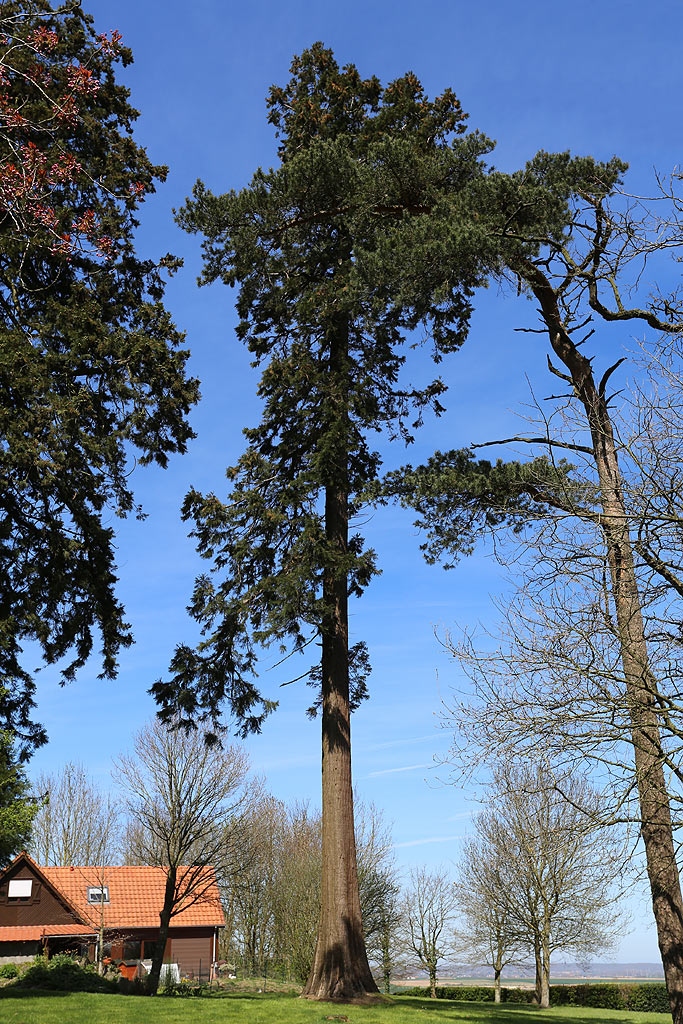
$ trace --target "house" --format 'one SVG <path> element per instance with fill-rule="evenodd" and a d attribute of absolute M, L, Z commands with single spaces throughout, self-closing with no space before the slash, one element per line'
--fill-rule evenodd
<path fill-rule="evenodd" d="M 21 853 L 0 875 L 0 962 L 23 962 L 40 953 L 50 956 L 57 952 L 71 951 L 95 961 L 101 924 L 104 936 L 103 953 L 116 963 L 127 962 L 123 969 L 129 976 L 140 960 L 151 959 L 159 928 L 159 914 L 163 905 L 166 879 L 166 869 L 152 866 L 122 866 L 100 867 L 84 866 L 40 867 L 25 853 Z M 182 902 L 172 919 L 163 961 L 177 963 L 182 977 L 211 977 L 217 952 L 219 930 L 226 925 L 213 869 L 206 867 L 201 885 L 194 896 Z"/>

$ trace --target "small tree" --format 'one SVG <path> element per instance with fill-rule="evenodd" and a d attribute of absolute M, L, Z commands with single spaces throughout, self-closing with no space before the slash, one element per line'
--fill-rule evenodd
<path fill-rule="evenodd" d="M 103 791 L 88 775 L 83 765 L 69 761 L 59 773 L 42 773 L 38 775 L 33 788 L 40 805 L 35 816 L 29 851 L 40 865 L 100 865 L 114 862 L 120 848 L 120 804 L 112 795 Z"/>
<path fill-rule="evenodd" d="M 385 994 L 390 994 L 390 983 L 404 952 L 402 936 L 404 925 L 400 889 L 393 875 L 385 878 L 382 888 L 382 897 L 377 910 L 375 930 L 367 937 L 368 953 L 371 962 L 380 976 Z"/>
<path fill-rule="evenodd" d="M 148 992 L 156 994 L 172 915 L 196 903 L 206 901 L 216 880 L 214 869 L 223 876 L 237 869 L 236 858 L 242 845 L 233 830 L 240 828 L 239 814 L 246 796 L 247 760 L 242 748 L 208 745 L 201 733 L 168 728 L 157 721 L 136 734 L 132 754 L 121 757 L 116 764 L 116 777 L 124 791 L 124 803 L 130 818 L 139 825 L 137 853 L 146 862 L 166 869 L 165 902 L 160 912 L 159 935 L 148 980 Z"/>
<path fill-rule="evenodd" d="M 425 868 L 418 868 L 411 871 L 404 907 L 405 939 L 409 957 L 413 958 L 415 963 L 428 972 L 431 998 L 436 998 L 437 971 L 440 962 L 453 953 L 452 921 L 457 908 L 457 892 L 452 880 L 444 868 L 430 872 Z"/>
<path fill-rule="evenodd" d="M 456 883 L 458 927 L 455 938 L 455 951 L 459 959 L 477 966 L 483 965 L 492 968 L 494 975 L 494 996 L 496 1004 L 501 1001 L 501 976 L 504 968 L 523 959 L 528 952 L 528 945 L 511 911 L 504 888 L 506 871 L 500 858 L 504 856 L 505 844 L 491 842 L 490 831 L 499 837 L 492 824 L 484 825 L 486 813 L 474 819 L 476 837 L 463 844 Z"/>
<path fill-rule="evenodd" d="M 623 847 L 603 832 L 595 830 L 590 808 L 598 809 L 599 797 L 584 780 L 566 775 L 555 778 L 543 769 L 526 766 L 520 769 L 500 768 L 495 772 L 491 796 L 491 808 L 478 817 L 475 826 L 481 851 L 498 885 L 496 894 L 482 893 L 482 913 L 493 910 L 493 920 L 504 923 L 507 943 L 524 948 L 533 957 L 536 970 L 536 999 L 541 1007 L 549 1007 L 551 956 L 558 951 L 571 953 L 581 960 L 611 948 L 621 921 L 615 910 L 616 883 L 623 869 Z"/>

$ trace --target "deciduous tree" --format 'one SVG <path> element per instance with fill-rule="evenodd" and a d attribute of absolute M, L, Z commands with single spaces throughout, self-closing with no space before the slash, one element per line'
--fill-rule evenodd
<path fill-rule="evenodd" d="M 615 904 L 625 851 L 622 845 L 594 827 L 594 816 L 599 808 L 599 796 L 583 780 L 566 775 L 559 780 L 541 768 L 527 767 L 518 769 L 500 768 L 494 774 L 490 807 L 475 820 L 476 839 L 470 852 L 482 860 L 466 862 L 458 890 L 465 893 L 464 907 L 466 918 L 475 924 L 475 944 L 481 951 L 488 946 L 498 988 L 501 968 L 524 952 L 533 958 L 536 968 L 536 999 L 540 1006 L 549 1007 L 551 956 L 559 951 L 573 955 L 582 962 L 611 948 L 620 923 Z"/>
<path fill-rule="evenodd" d="M 432 871 L 425 868 L 416 868 L 411 871 L 404 905 L 405 943 L 408 956 L 415 964 L 428 972 L 431 999 L 436 997 L 436 989 L 439 964 L 453 953 L 453 931 L 454 917 L 457 907 L 457 893 L 452 879 L 443 867 Z"/>
<path fill-rule="evenodd" d="M 120 847 L 120 808 L 118 802 L 91 778 L 81 763 L 68 762 L 60 772 L 39 774 L 33 787 L 38 808 L 33 825 L 30 845 L 27 849 L 39 865 L 49 866 L 88 865 L 96 866 L 115 863 Z"/>
<path fill-rule="evenodd" d="M 667 684 L 657 676 L 643 610 L 650 600 L 639 578 L 640 558 L 654 574 L 667 569 L 645 536 L 634 534 L 609 382 L 623 360 L 611 361 L 598 376 L 596 362 L 584 346 L 596 329 L 591 324 L 629 322 L 665 335 L 680 334 L 683 322 L 678 297 L 662 295 L 656 286 L 649 298 L 631 303 L 628 292 L 638 282 L 638 263 L 661 247 L 657 229 L 644 239 L 629 210 L 619 209 L 619 184 L 626 165 L 615 159 L 602 165 L 589 159 L 540 153 L 522 171 L 511 175 L 491 174 L 477 201 L 478 226 L 487 225 L 488 238 L 481 255 L 499 280 L 512 279 L 538 304 L 541 331 L 550 345 L 549 369 L 563 389 L 557 399 L 570 418 L 568 433 L 554 433 L 562 418 L 541 411 L 542 430 L 502 440 L 540 448 L 540 458 L 492 466 L 485 462 L 471 463 L 471 453 L 456 451 L 438 455 L 412 478 L 395 477 L 392 485 L 422 511 L 430 533 L 427 556 L 451 561 L 469 550 L 480 531 L 501 524 L 519 530 L 542 519 L 549 539 L 559 522 L 565 531 L 567 557 L 561 567 L 558 546 L 549 560 L 557 566 L 556 578 L 566 592 L 555 596 L 575 617 L 576 630 L 549 631 L 548 657 L 566 645 L 564 690 L 572 679 L 581 679 L 586 701 L 558 701 L 555 692 L 556 721 L 568 723 L 561 733 L 575 751 L 582 746 L 587 757 L 600 749 L 608 762 L 615 721 L 621 742 L 630 745 L 629 792 L 638 792 L 638 827 L 643 840 L 661 954 L 674 1020 L 683 1021 L 683 904 L 673 835 L 668 770 L 679 776 L 679 728 L 668 708 Z M 576 595 L 574 569 L 597 554 L 602 562 L 594 574 L 592 595 L 585 601 Z M 587 477 L 572 484 L 570 466 L 556 462 L 557 452 L 585 458 Z M 595 662 L 590 626 L 591 617 L 612 637 Z M 607 710 L 607 731 L 593 729 L 591 705 Z M 606 676 L 617 683 L 611 692 L 603 687 Z M 458 199 L 453 198 L 454 216 L 462 216 Z"/>
<path fill-rule="evenodd" d="M 163 907 L 160 912 L 159 935 L 148 979 L 148 992 L 156 994 L 171 919 L 179 910 L 209 899 L 217 875 L 224 877 L 237 869 L 242 842 L 240 813 L 246 800 L 247 759 L 241 748 L 207 744 L 203 734 L 168 728 L 156 721 L 137 734 L 132 753 L 121 757 L 116 764 L 116 775 L 124 790 L 124 803 L 129 816 L 139 825 L 137 854 L 140 860 L 165 869 L 167 874 Z"/>

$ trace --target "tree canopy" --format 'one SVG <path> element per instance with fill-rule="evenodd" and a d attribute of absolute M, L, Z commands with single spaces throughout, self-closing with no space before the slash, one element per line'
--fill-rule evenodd
<path fill-rule="evenodd" d="M 316 998 L 350 998 L 375 989 L 363 944 L 353 832 L 349 713 L 364 693 L 369 659 L 362 639 L 349 647 L 348 600 L 361 595 L 377 571 L 375 555 L 352 528 L 368 484 L 378 475 L 381 459 L 370 438 L 384 430 L 407 441 L 428 405 L 438 411 L 444 383 L 439 379 L 414 387 L 403 383 L 405 333 L 427 324 L 436 360 L 459 347 L 466 334 L 472 291 L 482 276 L 471 260 L 470 229 L 454 222 L 448 233 L 451 255 L 459 254 L 448 278 L 431 291 L 421 284 L 430 269 L 413 265 L 414 275 L 396 276 L 396 251 L 387 247 L 386 228 L 401 219 L 403 208 L 424 202 L 446 176 L 454 192 L 470 187 L 484 172 L 482 158 L 491 144 L 476 132 L 466 133 L 464 116 L 451 90 L 430 102 L 416 77 L 410 73 L 383 88 L 375 77 L 364 81 L 353 64 L 340 69 L 331 52 L 318 43 L 293 60 L 290 83 L 270 90 L 269 119 L 280 135 L 280 166 L 270 171 L 258 170 L 247 189 L 216 196 L 200 182 L 177 218 L 185 229 L 205 235 L 203 281 L 238 285 L 238 331 L 263 370 L 258 393 L 264 405 L 260 424 L 246 431 L 247 450 L 228 474 L 233 489 L 227 499 L 190 491 L 183 507 L 202 555 L 213 563 L 211 571 L 197 579 L 190 609 L 205 633 L 198 647 L 178 646 L 168 679 L 153 687 L 164 715 L 190 722 L 203 717 L 217 725 L 224 701 L 245 731 L 258 729 L 275 700 L 259 691 L 254 680 L 261 648 L 278 643 L 286 654 L 304 654 L 317 641 L 323 649 L 307 674 L 318 692 L 312 708 L 322 711 L 323 759 L 323 867 L 321 924 L 315 960 L 305 993 Z"/>
<path fill-rule="evenodd" d="M 0 719 L 21 740 L 23 756 L 46 739 L 44 730 L 31 718 L 35 683 L 21 656 L 25 643 L 36 642 L 48 664 L 63 661 L 63 680 L 70 680 L 90 655 L 99 634 L 102 676 L 115 675 L 119 649 L 133 640 L 115 589 L 114 533 L 104 515 L 125 516 L 135 508 L 130 479 L 130 456 L 164 466 L 171 453 L 184 450 L 191 433 L 186 416 L 197 395 L 197 383 L 186 376 L 182 337 L 162 304 L 164 267 L 177 265 L 170 256 L 155 262 L 136 255 L 134 240 L 139 204 L 166 175 L 166 168 L 153 164 L 131 135 L 137 114 L 116 77 L 116 63 L 129 64 L 133 57 L 116 32 L 99 36 L 77 2 L 54 7 L 47 0 L 9 1 L 0 14 L 0 416 L 0 680 L 3 684 Z"/>
<path fill-rule="evenodd" d="M 3 730 L 0 734 L 0 868 L 4 868 L 20 852 L 28 847 L 34 818 L 39 808 L 39 802 L 31 794 L 31 787 L 18 761 L 11 734 Z"/>

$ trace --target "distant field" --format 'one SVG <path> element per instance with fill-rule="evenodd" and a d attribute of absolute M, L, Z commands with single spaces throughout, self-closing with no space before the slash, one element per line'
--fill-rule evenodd
<path fill-rule="evenodd" d="M 0 990 L 0 1021 L 4 1024 L 319 1024 L 346 1018 L 353 1024 L 424 1024 L 427 1019 L 434 1024 L 542 1024 L 669 1024 L 671 1018 L 668 1014 L 639 1013 L 575 1007 L 560 1007 L 542 1011 L 526 1005 L 510 1004 L 500 1006 L 416 997 L 397 997 L 388 1004 L 366 1007 L 304 1001 L 295 997 L 272 994 L 226 995 L 198 998 L 156 998 L 84 993 L 40 993 L 23 991 L 10 986 Z"/>

